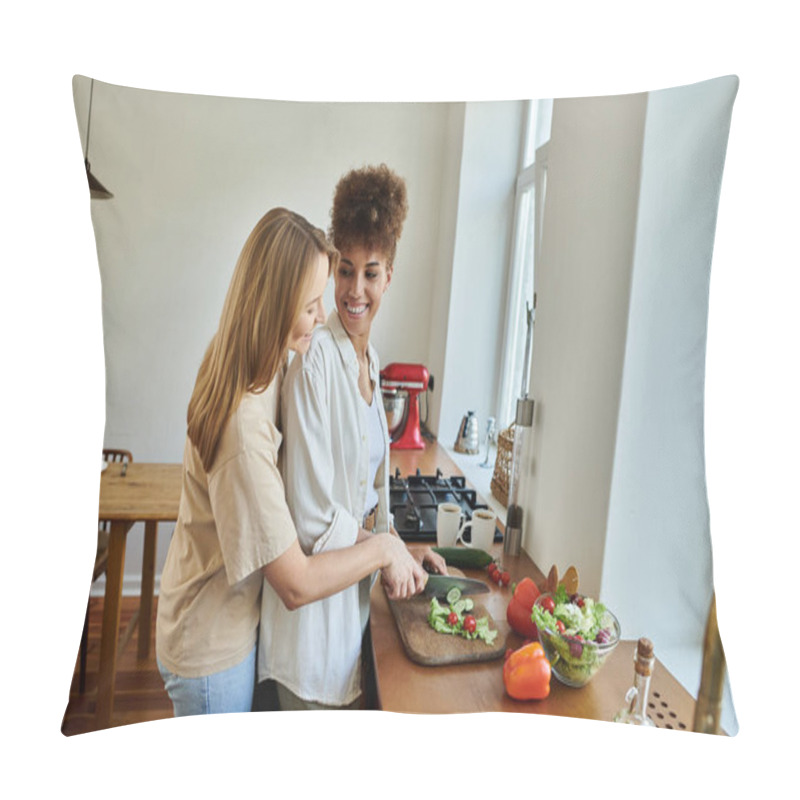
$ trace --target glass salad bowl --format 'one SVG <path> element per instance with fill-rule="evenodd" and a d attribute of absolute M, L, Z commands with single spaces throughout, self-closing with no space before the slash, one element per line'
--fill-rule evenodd
<path fill-rule="evenodd" d="M 590 598 L 577 594 L 570 595 L 542 593 L 534 604 L 533 617 L 538 629 L 538 636 L 551 667 L 551 671 L 560 682 L 571 687 L 581 687 L 587 684 L 601 668 L 619 642 L 621 631 L 618 619 L 607 609 Z"/>

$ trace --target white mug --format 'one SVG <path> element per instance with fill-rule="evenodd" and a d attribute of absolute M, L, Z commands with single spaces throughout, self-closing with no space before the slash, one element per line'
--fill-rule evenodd
<path fill-rule="evenodd" d="M 451 503 L 440 503 L 437 508 L 437 545 L 440 547 L 450 547 L 455 545 L 462 531 L 462 522 L 464 517 L 464 513 L 459 505 Z"/>
<path fill-rule="evenodd" d="M 452 503 L 442 503 L 437 506 L 437 546 L 442 547 L 455 546 L 459 541 L 466 546 L 480 549 L 489 550 L 494 540 L 495 526 L 495 515 L 487 509 L 478 509 L 474 511 L 471 520 L 465 521 L 465 516 L 460 506 Z M 464 541 L 462 537 L 467 528 L 471 528 L 471 542 Z"/>
<path fill-rule="evenodd" d="M 476 509 L 473 513 L 471 520 L 463 525 L 458 535 L 458 539 L 466 546 L 488 551 L 494 542 L 495 526 L 495 516 L 493 512 L 487 509 Z M 464 532 L 468 527 L 471 528 L 471 535 L 470 542 L 464 541 L 462 537 Z"/>

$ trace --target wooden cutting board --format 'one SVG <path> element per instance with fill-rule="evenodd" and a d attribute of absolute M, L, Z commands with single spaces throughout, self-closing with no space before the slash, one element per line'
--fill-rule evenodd
<path fill-rule="evenodd" d="M 421 595 L 408 600 L 396 601 L 389 599 L 389 605 L 395 620 L 405 650 L 411 660 L 422 665 L 432 666 L 489 661 L 503 657 L 506 647 L 505 625 L 499 626 L 485 608 L 480 598 L 486 595 L 472 595 L 474 605 L 472 613 L 477 618 L 488 616 L 490 629 L 499 631 L 491 646 L 480 639 L 468 640 L 461 636 L 439 633 L 430 626 L 427 619 L 430 608 L 430 598 Z M 448 571 L 453 575 L 463 575 L 451 566 Z"/>

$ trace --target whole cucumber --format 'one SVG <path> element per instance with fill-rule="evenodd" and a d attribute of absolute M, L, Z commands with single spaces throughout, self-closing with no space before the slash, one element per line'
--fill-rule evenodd
<path fill-rule="evenodd" d="M 432 547 L 432 550 L 440 555 L 444 558 L 447 565 L 462 568 L 469 568 L 480 569 L 489 565 L 493 560 L 492 556 L 484 550 L 476 548 L 455 547 Z"/>

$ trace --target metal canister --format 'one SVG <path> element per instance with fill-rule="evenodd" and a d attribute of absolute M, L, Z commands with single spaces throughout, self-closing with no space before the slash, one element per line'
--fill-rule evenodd
<path fill-rule="evenodd" d="M 511 556 L 515 556 L 519 555 L 521 548 L 522 526 L 522 509 L 516 505 L 510 505 L 507 510 L 507 514 L 503 545 L 504 554 Z"/>
<path fill-rule="evenodd" d="M 504 553 L 512 557 L 520 554 L 523 523 L 523 509 L 517 503 L 519 487 L 522 456 L 528 435 L 533 423 L 534 401 L 526 395 L 517 400 L 517 405 L 512 456 L 511 470 L 509 478 L 509 501 L 504 539 Z"/>

